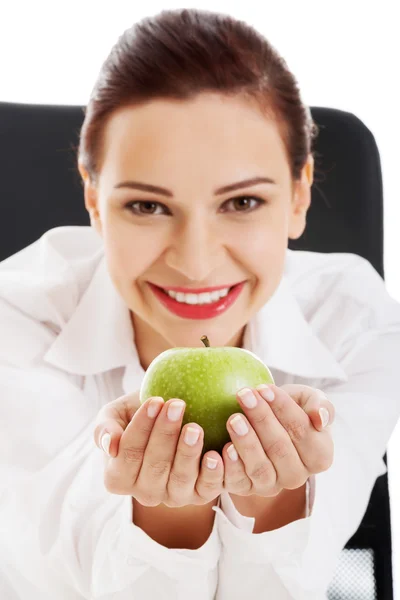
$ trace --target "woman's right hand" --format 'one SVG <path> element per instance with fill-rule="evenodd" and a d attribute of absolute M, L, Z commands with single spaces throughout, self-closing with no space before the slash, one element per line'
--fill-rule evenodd
<path fill-rule="evenodd" d="M 171 399 L 166 402 L 160 397 L 149 398 L 140 406 L 139 391 L 116 399 L 102 407 L 97 415 L 94 434 L 95 443 L 101 449 L 107 448 L 107 432 L 111 437 L 108 456 L 106 453 L 104 484 L 110 493 L 133 496 L 143 506 L 157 506 L 162 503 L 169 507 L 177 507 L 207 504 L 220 495 L 223 489 L 224 467 L 221 456 L 215 451 L 209 451 L 201 458 L 204 435 L 203 429 L 197 423 L 188 423 L 181 429 L 184 410 L 177 416 L 178 403 L 186 406 L 182 400 Z M 199 438 L 194 444 L 186 443 L 186 434 L 191 434 L 199 432 Z M 212 464 L 216 464 L 215 468 L 208 468 L 206 459 L 212 459 Z M 148 413 L 149 407 L 153 412 Z"/>

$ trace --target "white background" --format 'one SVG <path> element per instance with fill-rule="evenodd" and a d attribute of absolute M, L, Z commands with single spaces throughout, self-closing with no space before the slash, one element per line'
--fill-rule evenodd
<path fill-rule="evenodd" d="M 194 7 L 228 13 L 255 26 L 277 47 L 298 79 L 306 104 L 334 107 L 355 113 L 372 131 L 379 147 L 382 164 L 385 200 L 385 268 L 387 289 L 396 300 L 400 301 L 400 271 L 398 264 L 400 253 L 400 202 L 398 190 L 400 121 L 398 91 L 400 46 L 400 20 L 396 15 L 400 10 L 399 1 L 315 0 L 290 1 L 286 0 L 258 0 L 254 1 L 200 0 L 196 3 L 146 1 L 142 2 L 115 0 L 102 3 L 94 0 L 71 0 L 64 2 L 0 0 L 0 101 L 35 103 L 85 105 L 102 64 L 119 35 L 135 21 L 168 8 Z M 400 472 L 396 458 L 400 457 L 400 423 L 389 444 L 389 466 L 394 546 L 393 567 L 397 590 L 396 598 L 400 600 Z"/>

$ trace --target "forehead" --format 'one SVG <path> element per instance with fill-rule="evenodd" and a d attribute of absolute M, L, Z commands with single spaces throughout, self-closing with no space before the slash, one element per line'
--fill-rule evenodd
<path fill-rule="evenodd" d="M 122 107 L 111 116 L 105 128 L 104 143 L 104 167 L 116 162 L 119 170 L 134 169 L 142 170 L 147 165 L 151 164 L 152 169 L 161 170 L 175 169 L 178 162 L 184 168 L 191 170 L 197 165 L 211 171 L 222 165 L 243 166 L 247 170 L 250 164 L 269 170 L 287 168 L 286 150 L 275 120 L 262 113 L 257 104 L 241 97 L 228 97 L 215 94 L 202 94 L 190 100 L 181 100 L 159 99 L 150 101 L 138 106 Z"/>

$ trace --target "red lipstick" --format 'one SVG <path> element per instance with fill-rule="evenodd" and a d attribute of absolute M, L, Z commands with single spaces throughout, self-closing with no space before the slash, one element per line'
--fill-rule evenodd
<path fill-rule="evenodd" d="M 244 281 L 232 287 L 227 295 L 216 302 L 209 304 L 188 304 L 180 302 L 171 297 L 162 289 L 149 282 L 149 286 L 153 293 L 168 310 L 179 317 L 196 320 L 203 319 L 210 319 L 220 315 L 226 311 L 236 300 L 240 294 L 246 282 Z M 226 285 L 225 288 L 205 288 L 198 292 L 194 290 L 187 291 L 185 288 L 163 288 L 168 290 L 177 292 L 185 290 L 185 293 L 203 293 L 206 291 L 212 291 L 216 289 L 226 289 Z"/>
<path fill-rule="evenodd" d="M 190 293 L 200 294 L 202 293 L 215 291 L 219 290 L 228 289 L 232 287 L 236 284 L 229 284 L 231 285 L 218 286 L 203 288 L 194 288 L 174 287 L 170 286 L 168 287 L 164 287 L 161 289 L 168 291 L 180 292 L 189 294 Z"/>

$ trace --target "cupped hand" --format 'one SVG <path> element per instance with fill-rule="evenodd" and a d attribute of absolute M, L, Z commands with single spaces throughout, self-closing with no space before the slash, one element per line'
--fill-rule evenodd
<path fill-rule="evenodd" d="M 185 404 L 181 399 L 171 399 L 166 402 L 160 397 L 149 398 L 140 406 L 139 391 L 112 401 L 101 408 L 96 418 L 94 438 L 97 447 L 106 451 L 104 480 L 105 486 L 111 493 L 133 496 L 143 506 L 157 506 L 162 503 L 170 507 L 207 504 L 220 495 L 223 488 L 224 467 L 222 457 L 215 451 L 209 451 L 201 458 L 204 436 L 203 430 L 197 423 L 188 423 L 181 430 Z M 198 439 L 194 441 L 197 433 Z"/>
<path fill-rule="evenodd" d="M 334 406 L 322 391 L 305 385 L 290 384 L 279 387 L 273 384 L 260 386 L 252 390 L 245 388 L 237 393 L 237 399 L 245 414 L 236 413 L 229 418 L 227 426 L 232 442 L 225 445 L 222 453 L 225 467 L 224 490 L 239 496 L 257 495 L 267 497 L 278 495 L 284 489 L 296 489 L 302 486 L 311 475 L 327 470 L 333 462 L 333 443 L 329 427 L 335 416 Z M 245 404 L 245 398 L 252 399 L 254 406 L 250 408 Z M 273 399 L 269 401 L 268 392 L 272 392 Z"/>

